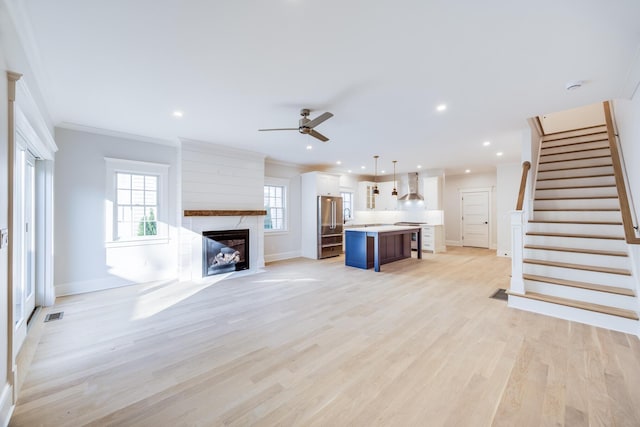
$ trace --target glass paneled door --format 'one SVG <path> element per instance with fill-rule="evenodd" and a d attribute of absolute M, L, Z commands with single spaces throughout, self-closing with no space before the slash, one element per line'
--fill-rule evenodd
<path fill-rule="evenodd" d="M 26 336 L 28 321 L 35 308 L 35 226 L 35 158 L 28 150 L 20 149 L 17 153 L 15 173 L 16 179 L 14 222 L 16 226 L 15 239 L 14 300 L 14 317 L 15 323 L 14 346 L 14 353 L 17 354 Z"/>

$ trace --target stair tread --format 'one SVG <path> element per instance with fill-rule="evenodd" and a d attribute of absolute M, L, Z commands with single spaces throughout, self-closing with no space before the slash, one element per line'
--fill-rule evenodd
<path fill-rule="evenodd" d="M 575 212 L 582 212 L 586 211 L 593 212 L 603 212 L 620 211 L 620 208 L 600 208 L 596 209 L 590 208 L 537 208 L 533 211 L 552 211 Z"/>
<path fill-rule="evenodd" d="M 572 186 L 556 187 L 536 188 L 536 191 L 551 190 L 558 190 L 579 189 L 583 189 L 606 188 L 614 188 L 617 186 L 614 184 L 608 184 L 604 185 L 582 185 Z"/>
<path fill-rule="evenodd" d="M 532 259 L 527 258 L 523 259 L 523 263 L 541 265 L 555 267 L 575 269 L 587 271 L 597 272 L 621 275 L 631 276 L 630 270 L 614 268 L 580 264 L 576 264 L 552 261 Z"/>
<path fill-rule="evenodd" d="M 536 245 L 525 245 L 524 248 L 527 249 L 546 250 L 553 251 L 568 252 L 588 254 L 601 255 L 613 256 L 624 257 L 628 257 L 627 253 L 619 251 L 609 251 L 592 249 L 570 248 L 552 246 Z"/>
<path fill-rule="evenodd" d="M 571 224 L 592 225 L 623 225 L 623 222 L 603 221 L 574 221 L 552 220 L 529 220 L 528 223 L 540 223 L 563 224 Z"/>
<path fill-rule="evenodd" d="M 608 177 L 612 177 L 616 176 L 612 173 L 608 173 L 606 174 L 599 174 L 580 176 L 563 177 L 551 178 L 538 178 L 537 181 L 550 181 L 554 180 L 575 179 L 591 178 Z M 544 171 L 538 171 L 541 172 L 546 172 Z"/>
<path fill-rule="evenodd" d="M 545 164 L 558 163 L 570 161 L 587 160 L 603 158 L 609 158 L 612 156 L 609 154 L 605 155 L 593 156 L 588 157 L 584 157 L 572 159 L 551 160 L 549 161 L 540 161 L 539 164 Z M 571 153 L 564 153 L 550 154 L 548 155 L 552 155 L 573 154 L 573 152 Z"/>
<path fill-rule="evenodd" d="M 606 164 L 591 165 L 585 166 L 576 166 L 563 168 L 549 169 L 543 169 L 545 170 L 539 169 L 538 171 L 539 173 L 544 172 L 548 172 L 565 171 L 570 170 L 585 169 L 601 167 L 607 167 L 614 166 L 610 163 Z M 583 160 L 581 159 L 576 159 L 579 160 Z"/>
<path fill-rule="evenodd" d="M 539 236 L 565 237 L 574 238 L 590 238 L 612 240 L 625 240 L 625 238 L 621 236 L 609 236 L 582 234 L 559 233 L 547 232 L 535 232 L 531 231 L 526 233 L 526 235 Z"/>
<path fill-rule="evenodd" d="M 572 287 L 616 294 L 634 297 L 635 295 L 632 289 L 612 286 L 608 286 L 589 283 L 548 277 L 535 275 L 523 274 L 524 279 L 567 286 Z"/>
<path fill-rule="evenodd" d="M 553 141 L 576 138 L 587 136 L 602 134 L 606 134 L 606 125 L 598 125 L 585 128 L 552 133 L 542 136 L 543 142 Z"/>
<path fill-rule="evenodd" d="M 541 154 L 540 157 L 557 155 L 564 154 L 571 154 L 599 150 L 609 149 L 611 147 L 607 146 L 599 147 L 585 148 L 579 149 L 581 148 L 571 150 L 554 152 L 554 153 Z M 601 140 L 589 141 L 570 144 L 565 145 L 561 145 L 546 147 L 542 147 L 541 150 L 551 150 L 557 148 L 569 147 L 573 145 L 588 144 L 592 144 L 597 142 L 606 141 L 606 138 Z"/>
<path fill-rule="evenodd" d="M 546 295 L 533 292 L 525 292 L 525 294 L 514 293 L 508 290 L 507 291 L 508 294 L 520 297 L 528 298 L 537 300 L 571 307 L 626 318 L 633 320 L 640 320 L 636 311 L 629 310 L 597 304 L 590 303 L 564 298 Z"/>
<path fill-rule="evenodd" d="M 564 197 L 554 197 L 536 198 L 533 200 L 580 200 L 601 199 L 618 199 L 617 195 L 613 196 L 586 196 Z"/>

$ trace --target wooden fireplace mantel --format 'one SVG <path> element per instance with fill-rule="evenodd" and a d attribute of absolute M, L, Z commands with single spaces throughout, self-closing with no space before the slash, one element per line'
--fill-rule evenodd
<path fill-rule="evenodd" d="M 201 216 L 266 216 L 266 210 L 184 210 L 184 217 Z"/>

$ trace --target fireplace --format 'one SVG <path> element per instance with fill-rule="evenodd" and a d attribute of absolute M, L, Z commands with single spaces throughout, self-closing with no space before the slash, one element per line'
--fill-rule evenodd
<path fill-rule="evenodd" d="M 202 231 L 202 276 L 204 277 L 224 273 L 249 269 L 249 229 L 236 229 L 232 230 L 212 231 Z"/>

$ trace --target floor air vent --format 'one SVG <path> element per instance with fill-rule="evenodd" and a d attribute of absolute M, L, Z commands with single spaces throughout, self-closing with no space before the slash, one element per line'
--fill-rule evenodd
<path fill-rule="evenodd" d="M 55 313 L 51 313 L 46 315 L 44 322 L 55 321 L 53 320 L 58 320 L 62 319 L 64 312 L 57 312 Z"/>
<path fill-rule="evenodd" d="M 489 298 L 492 298 L 507 301 L 508 299 L 508 294 L 507 294 L 505 289 L 499 289 Z"/>

